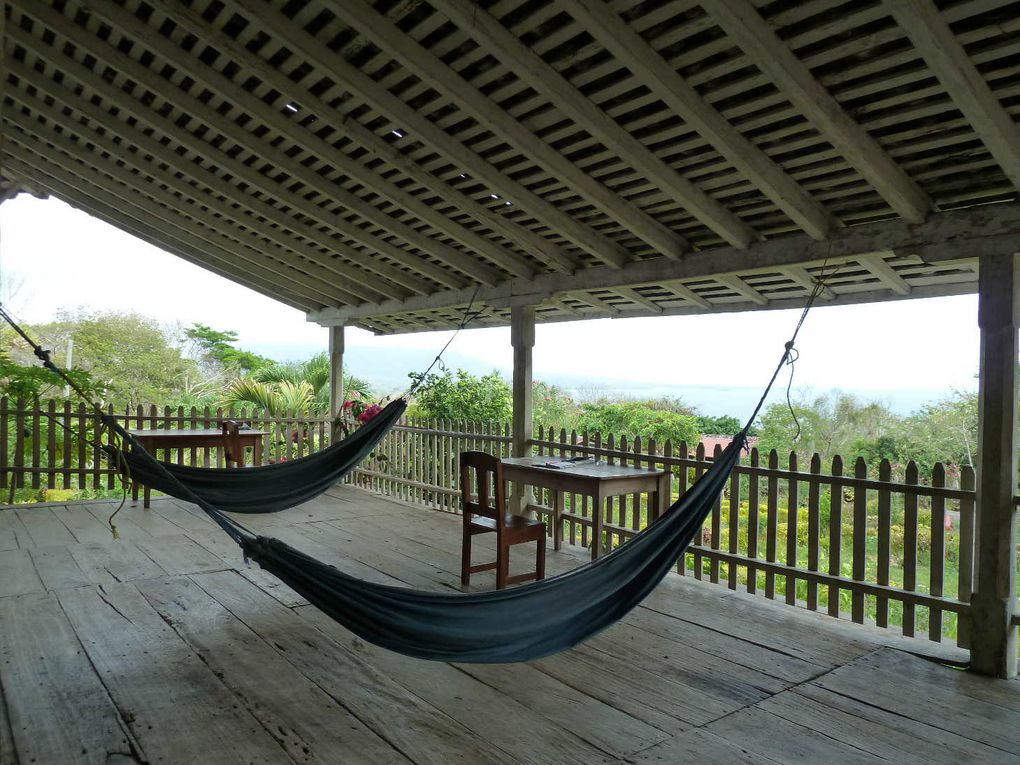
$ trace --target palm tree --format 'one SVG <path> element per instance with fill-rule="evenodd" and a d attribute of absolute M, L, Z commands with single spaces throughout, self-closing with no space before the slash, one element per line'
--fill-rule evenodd
<path fill-rule="evenodd" d="M 329 407 L 330 360 L 327 353 L 321 352 L 300 363 L 268 365 L 255 370 L 250 377 L 237 378 L 227 386 L 222 402 L 223 406 L 238 405 L 251 405 L 275 415 L 290 411 L 304 413 L 325 413 Z M 354 391 L 363 399 L 371 399 L 373 395 L 370 385 L 362 379 L 345 374 L 343 390 L 348 397 Z"/>

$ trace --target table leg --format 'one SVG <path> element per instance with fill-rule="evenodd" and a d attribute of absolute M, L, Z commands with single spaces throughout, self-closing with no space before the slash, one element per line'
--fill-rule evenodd
<path fill-rule="evenodd" d="M 600 486 L 593 492 L 592 531 L 592 541 L 591 556 L 592 560 L 596 560 L 602 552 L 602 521 L 604 498 Z"/>
<path fill-rule="evenodd" d="M 260 466 L 262 457 L 261 439 L 257 439 L 259 440 L 253 445 L 253 466 Z"/>
<path fill-rule="evenodd" d="M 667 470 L 664 475 L 660 476 L 657 483 L 657 489 L 653 499 L 654 515 L 652 521 L 656 520 L 664 514 L 671 504 L 671 473 Z"/>
<path fill-rule="evenodd" d="M 137 502 L 139 491 L 139 486 L 138 482 L 133 480 L 131 486 L 132 502 L 135 503 Z"/>
<path fill-rule="evenodd" d="M 561 549 L 563 535 L 562 524 L 562 515 L 565 509 L 565 500 L 563 491 L 552 489 L 553 505 L 552 521 L 553 545 L 555 550 Z"/>
<path fill-rule="evenodd" d="M 150 508 L 151 500 L 151 491 L 150 487 L 146 486 L 144 488 L 144 493 L 143 508 L 147 509 Z"/>

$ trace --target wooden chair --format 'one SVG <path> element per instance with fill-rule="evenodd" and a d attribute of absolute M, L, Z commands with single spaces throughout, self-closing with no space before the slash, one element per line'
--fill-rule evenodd
<path fill-rule="evenodd" d="M 244 467 L 244 452 L 240 442 L 239 425 L 238 421 L 228 420 L 224 420 L 222 424 L 224 456 L 225 466 L 230 467 L 233 462 L 235 467 Z"/>
<path fill-rule="evenodd" d="M 518 582 L 544 579 L 545 568 L 546 526 L 544 522 L 506 513 L 505 484 L 502 475 L 502 466 L 498 458 L 484 452 L 470 451 L 460 453 L 460 470 L 463 507 L 463 537 L 461 583 L 468 586 L 471 573 L 496 569 L 496 589 Z M 537 542 L 536 568 L 534 572 L 509 577 L 509 556 L 510 546 L 531 541 Z M 471 566 L 471 544 L 475 535 L 494 532 L 496 535 L 496 562 Z M 472 491 L 473 483 L 477 486 L 477 498 Z"/>

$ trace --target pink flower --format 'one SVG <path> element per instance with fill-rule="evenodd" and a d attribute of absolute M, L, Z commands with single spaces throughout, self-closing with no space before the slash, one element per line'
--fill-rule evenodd
<path fill-rule="evenodd" d="M 354 400 L 348 400 L 343 403 L 342 408 L 344 410 L 350 410 L 354 405 Z"/>
<path fill-rule="evenodd" d="M 357 417 L 359 422 L 366 423 L 376 416 L 383 408 L 377 404 L 372 404 L 364 409 Z"/>

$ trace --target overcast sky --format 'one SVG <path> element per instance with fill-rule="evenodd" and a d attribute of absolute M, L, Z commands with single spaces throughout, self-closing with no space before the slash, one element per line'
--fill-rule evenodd
<path fill-rule="evenodd" d="M 23 195 L 0 206 L 0 270 L 11 309 L 25 321 L 37 323 L 51 319 L 59 309 L 81 306 L 104 310 L 135 311 L 168 323 L 201 323 L 239 333 L 240 345 L 251 349 L 291 346 L 301 358 L 315 347 L 325 348 L 327 330 L 307 322 L 303 314 L 161 251 L 56 200 L 40 200 Z M 538 326 L 534 374 L 580 374 L 689 385 L 759 385 L 767 379 L 798 317 L 796 311 L 768 311 L 736 314 L 574 322 Z M 839 307 L 816 307 L 809 316 L 800 337 L 797 382 L 821 390 L 834 388 L 885 391 L 900 389 L 951 389 L 976 388 L 977 352 L 976 295 Z M 452 349 L 495 366 L 508 367 L 511 362 L 508 329 L 482 329 L 462 332 Z M 358 329 L 347 329 L 347 345 L 364 345 L 384 352 L 408 347 L 438 349 L 450 334 L 439 332 L 379 338 Z"/>

